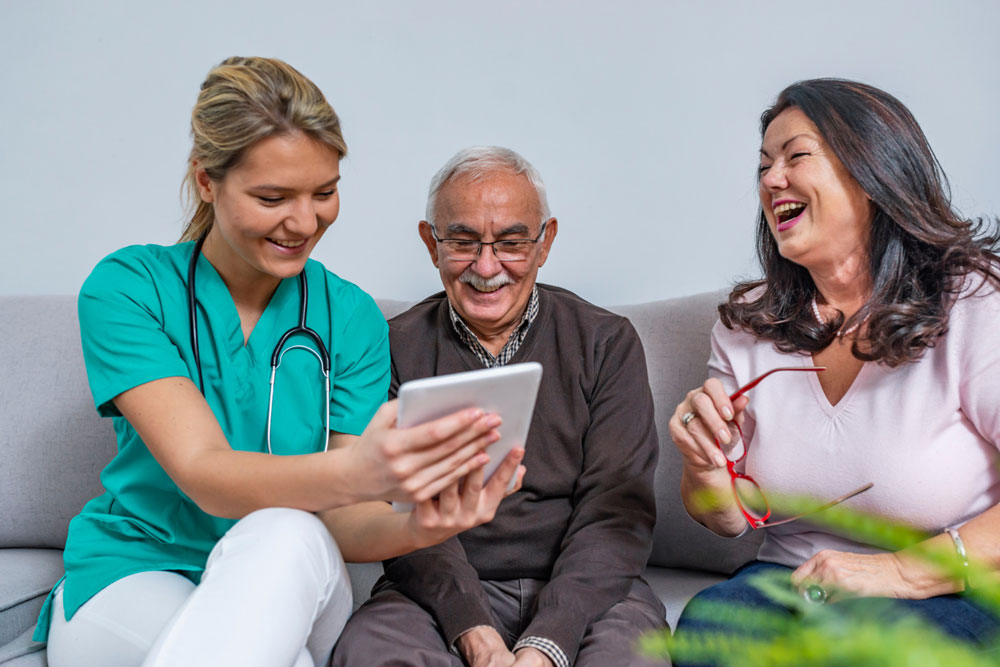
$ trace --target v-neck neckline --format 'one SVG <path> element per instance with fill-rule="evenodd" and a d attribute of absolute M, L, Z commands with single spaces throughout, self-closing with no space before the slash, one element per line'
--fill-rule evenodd
<path fill-rule="evenodd" d="M 845 393 L 836 404 L 832 403 L 826 394 L 819 380 L 818 373 L 809 373 L 809 382 L 817 401 L 824 412 L 829 418 L 834 418 L 844 410 L 854 396 L 859 390 L 859 385 L 864 381 L 872 362 L 864 362 Z M 811 355 L 805 355 L 801 363 L 806 366 L 816 365 Z"/>
<path fill-rule="evenodd" d="M 232 295 L 218 271 L 204 255 L 200 255 L 198 261 L 198 287 L 204 289 L 208 299 L 202 302 L 203 306 L 207 305 L 217 312 L 228 326 L 229 354 L 236 354 L 242 349 L 252 357 L 261 354 L 261 341 L 271 340 L 276 338 L 273 334 L 281 313 L 289 303 L 291 297 L 297 290 L 297 277 L 282 279 L 275 290 L 248 337 L 244 338 L 241 320 Z"/>

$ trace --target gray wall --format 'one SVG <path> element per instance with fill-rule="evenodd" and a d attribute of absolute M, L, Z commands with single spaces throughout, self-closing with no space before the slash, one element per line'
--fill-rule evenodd
<path fill-rule="evenodd" d="M 0 0 L 0 205 L 4 236 L 0 251 L 0 293 L 72 293 L 101 257 L 123 244 L 175 241 L 182 224 L 178 191 L 188 145 L 187 119 L 199 85 L 209 67 L 231 54 L 271 55 L 286 59 L 318 83 L 342 117 L 351 153 L 343 168 L 342 215 L 315 254 L 334 270 L 378 296 L 413 300 L 437 288 L 436 278 L 416 235 L 428 180 L 439 165 L 461 146 L 477 143 L 507 144 L 532 159 L 547 181 L 561 233 L 541 277 L 603 304 L 635 302 L 717 288 L 751 272 L 758 115 L 782 87 L 795 79 L 837 75 L 874 83 L 903 99 L 919 119 L 952 181 L 956 204 L 966 213 L 1000 214 L 1000 39 L 1000 1 L 741 2 L 452 1 L 316 2 L 101 2 Z"/>

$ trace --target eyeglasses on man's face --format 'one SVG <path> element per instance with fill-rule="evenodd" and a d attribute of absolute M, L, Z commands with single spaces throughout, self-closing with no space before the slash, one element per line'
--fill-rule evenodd
<path fill-rule="evenodd" d="M 759 484 L 750 476 L 736 471 L 734 466 L 746 458 L 748 446 L 738 422 L 732 421 L 727 423 L 730 431 L 730 442 L 724 445 L 718 438 L 715 442 L 725 456 L 735 499 L 739 508 L 752 529 L 771 527 L 791 522 L 811 514 L 830 508 L 871 488 L 874 484 L 868 483 L 833 500 L 812 508 L 808 511 L 778 520 L 773 520 L 770 506 Z M 734 401 L 754 387 L 771 374 L 786 371 L 807 371 L 818 372 L 826 370 L 823 366 L 800 366 L 798 367 L 781 367 L 769 370 L 742 386 L 730 396 L 730 400 Z"/>
<path fill-rule="evenodd" d="M 502 262 L 515 262 L 527 260 L 536 245 L 544 235 L 547 221 L 542 223 L 540 233 L 535 238 L 513 239 L 506 239 L 489 242 L 469 239 L 439 238 L 432 224 L 430 228 L 433 238 L 447 258 L 456 261 L 475 261 L 480 255 L 483 246 L 490 246 L 497 259 Z"/>

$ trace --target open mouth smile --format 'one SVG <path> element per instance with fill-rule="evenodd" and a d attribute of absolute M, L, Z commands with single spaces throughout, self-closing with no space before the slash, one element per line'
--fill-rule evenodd
<path fill-rule="evenodd" d="M 798 222 L 801 215 L 807 207 L 807 204 L 796 201 L 784 200 L 779 202 L 774 206 L 773 210 L 776 220 L 776 228 L 779 232 L 788 230 Z"/>
<path fill-rule="evenodd" d="M 270 238 L 266 239 L 273 244 L 280 246 L 280 247 L 294 249 L 299 247 L 306 243 L 304 239 L 294 240 L 285 240 Z"/>
<path fill-rule="evenodd" d="M 280 239 L 267 237 L 266 240 L 271 244 L 272 248 L 280 254 L 291 257 L 296 257 L 307 251 L 308 247 L 307 243 L 308 239 Z"/>
<path fill-rule="evenodd" d="M 488 294 L 493 293 L 501 289 L 506 286 L 506 284 L 494 285 L 487 284 L 483 285 L 473 285 L 467 283 L 472 289 L 476 291 L 481 293 Z"/>

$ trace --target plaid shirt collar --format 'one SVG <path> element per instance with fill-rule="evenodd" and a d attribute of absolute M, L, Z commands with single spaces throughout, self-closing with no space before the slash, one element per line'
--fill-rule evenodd
<path fill-rule="evenodd" d="M 449 300 L 448 304 L 450 318 L 454 329 L 459 337 L 471 350 L 485 367 L 489 368 L 506 365 L 515 354 L 525 338 L 530 326 L 538 314 L 538 295 L 537 286 L 533 286 L 528 304 L 519 324 L 511 334 L 500 353 L 495 356 L 486 349 L 457 313 Z"/>

